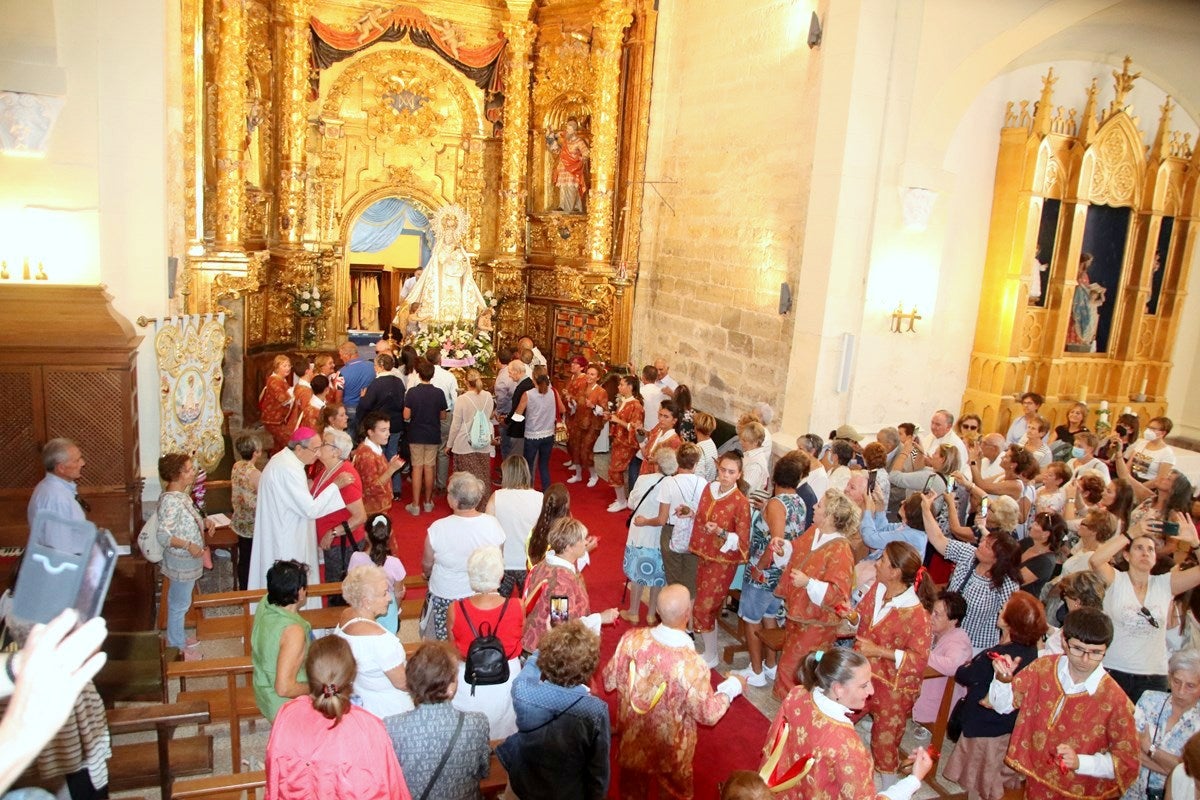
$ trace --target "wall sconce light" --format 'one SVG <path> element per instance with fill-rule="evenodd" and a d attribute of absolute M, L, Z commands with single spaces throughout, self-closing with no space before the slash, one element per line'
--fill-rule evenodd
<path fill-rule="evenodd" d="M 822 27 L 816 11 L 813 11 L 811 17 L 807 43 L 810 49 L 818 47 L 821 43 L 823 35 Z"/>
<path fill-rule="evenodd" d="M 913 306 L 909 312 L 904 311 L 902 303 L 898 303 L 896 309 L 892 312 L 891 317 L 890 330 L 895 333 L 907 332 L 911 332 L 915 333 L 915 322 L 923 318 L 918 311 L 917 307 Z"/>

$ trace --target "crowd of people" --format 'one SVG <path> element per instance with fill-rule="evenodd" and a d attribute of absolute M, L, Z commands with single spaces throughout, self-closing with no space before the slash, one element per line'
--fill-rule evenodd
<path fill-rule="evenodd" d="M 769 687 L 781 704 L 756 762 L 723 784 L 727 797 L 912 797 L 939 757 L 924 747 L 902 752 L 902 738 L 934 722 L 947 680 L 957 685 L 949 728 L 957 742 L 942 771 L 974 797 L 996 800 L 1023 782 L 1027 797 L 1191 798 L 1200 775 L 1200 570 L 1192 484 L 1174 465 L 1169 419 L 1122 415 L 1112 431 L 1089 431 L 1087 407 L 1074 406 L 1056 428 L 1040 414 L 1044 399 L 1030 392 L 1009 429 L 988 434 L 979 416 L 934 411 L 927 432 L 906 421 L 865 440 L 851 425 L 799 437 L 790 451 L 771 438 L 771 409 L 761 405 L 737 419 L 735 434 L 718 451 L 713 417 L 696 409 L 665 363 L 612 371 L 578 357 L 557 389 L 532 341 L 502 350 L 492 393 L 475 370 L 466 371 L 463 392 L 436 383 L 439 356 L 383 343 L 364 371 L 347 348 L 341 373 L 330 360 L 298 365 L 278 361 L 263 390 L 264 422 L 275 451 L 261 473 L 254 464 L 262 449 L 253 436 L 235 441 L 233 528 L 248 544 L 241 585 L 266 589 L 251 636 L 255 699 L 273 725 L 267 758 L 269 797 L 477 797 L 494 739 L 514 798 L 604 797 L 614 746 L 622 797 L 692 797 L 698 727 L 716 724 L 747 687 Z M 211 529 L 194 501 L 195 465 L 185 453 L 160 460 L 159 537 L 169 578 L 167 644 L 199 658 L 182 625 Z M 554 442 L 565 442 L 573 491 L 612 492 L 609 511 L 626 516 L 627 608 L 593 608 L 584 573 L 598 540 L 573 512 L 569 487 L 549 480 Z M 409 515 L 428 513 L 443 494 L 451 513 L 428 523 L 420 567 L 428 581 L 419 648 L 409 659 L 397 637 L 396 611 L 405 587 L 388 514 L 408 474 L 413 484 Z M 335 632 L 317 640 L 299 611 L 314 602 L 304 590 L 324 568 L 324 580 L 340 580 L 345 608 Z M 709 671 L 720 666 L 716 620 L 731 607 L 743 623 L 750 663 L 712 684 Z M 631 624 L 602 664 L 599 632 L 620 618 Z M 779 657 L 756 634 L 781 629 Z M 598 694 L 616 692 L 615 718 Z M 854 723 L 872 718 L 866 745 Z"/>

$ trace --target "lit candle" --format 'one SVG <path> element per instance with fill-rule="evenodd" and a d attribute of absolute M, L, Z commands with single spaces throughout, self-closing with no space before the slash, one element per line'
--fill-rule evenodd
<path fill-rule="evenodd" d="M 1144 396 L 1145 396 L 1147 391 L 1148 385 L 1148 378 L 1143 378 L 1140 387 L 1138 394 Z"/>
<path fill-rule="evenodd" d="M 1080 391 L 1079 398 L 1079 402 L 1086 403 L 1088 394 L 1088 389 L 1087 385 L 1082 385 Z"/>
<path fill-rule="evenodd" d="M 1030 390 L 1031 380 L 1031 376 L 1027 375 L 1024 381 L 1022 393 L 1028 393 Z"/>
<path fill-rule="evenodd" d="M 1109 407 L 1108 404 L 1107 400 L 1102 400 L 1099 407 L 1102 410 L 1107 411 Z"/>

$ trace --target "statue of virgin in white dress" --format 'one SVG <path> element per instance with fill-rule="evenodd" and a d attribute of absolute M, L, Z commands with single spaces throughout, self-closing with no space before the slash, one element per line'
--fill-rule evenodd
<path fill-rule="evenodd" d="M 393 324 L 405 330 L 410 320 L 427 325 L 465 321 L 482 325 L 490 324 L 490 310 L 473 276 L 470 257 L 462 245 L 462 237 L 470 227 L 466 211 L 460 205 L 450 205 L 440 209 L 432 215 L 434 247 L 421 275 L 411 289 L 397 313 Z"/>

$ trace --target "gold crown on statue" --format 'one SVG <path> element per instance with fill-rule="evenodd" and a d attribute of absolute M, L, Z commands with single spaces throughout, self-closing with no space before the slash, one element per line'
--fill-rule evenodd
<path fill-rule="evenodd" d="M 440 239 L 445 231 L 448 221 L 453 220 L 451 228 L 456 231 L 459 238 L 465 237 L 469 226 L 469 218 L 465 209 L 457 204 L 450 204 L 437 209 L 432 215 L 433 230 L 436 237 Z"/>

